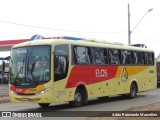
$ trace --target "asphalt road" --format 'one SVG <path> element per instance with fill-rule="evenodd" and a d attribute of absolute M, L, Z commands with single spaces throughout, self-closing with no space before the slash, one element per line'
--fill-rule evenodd
<path fill-rule="evenodd" d="M 137 98 L 133 99 L 127 99 L 120 96 L 113 96 L 105 100 L 99 100 L 95 99 L 89 100 L 88 105 L 77 108 L 72 108 L 67 104 L 69 103 L 52 104 L 46 109 L 44 110 L 57 111 L 94 111 L 116 111 L 123 110 L 128 108 L 140 106 L 154 103 L 159 102 L 160 102 L 160 88 L 157 88 L 157 89 L 145 92 L 139 93 L 138 94 Z M 20 111 L 18 110 L 24 111 L 28 111 L 32 110 L 39 111 L 43 111 L 43 108 L 39 107 L 39 105 L 30 103 L 3 103 L 5 104 L 0 104 L 0 111 L 4 110 L 5 111 Z M 4 94 L 5 92 L 8 96 L 8 85 L 0 85 L 0 94 Z"/>
<path fill-rule="evenodd" d="M 8 84 L 1 84 L 0 82 L 0 96 L 3 95 L 4 96 L 8 96 L 9 90 L 9 88 Z"/>
<path fill-rule="evenodd" d="M 46 113 L 55 114 L 60 113 L 56 116 L 60 116 L 59 117 L 55 119 L 64 119 L 62 120 L 71 119 L 75 119 L 72 117 L 70 118 L 70 116 L 66 117 L 64 116 L 68 116 L 65 114 L 77 114 L 81 112 L 72 112 L 74 111 L 119 111 L 124 110 L 129 108 L 141 106 L 154 103 L 160 102 L 160 88 L 157 88 L 157 89 L 145 92 L 139 93 L 136 99 L 126 99 L 120 96 L 115 96 L 108 98 L 110 99 L 103 100 L 99 100 L 95 99 L 89 100 L 88 105 L 77 108 L 72 108 L 67 104 L 69 103 L 52 104 L 47 108 L 42 108 L 37 105 L 38 104 L 18 103 L 8 103 L 0 104 L 0 111 L 22 111 L 26 112 L 29 111 Z M 54 119 L 52 118 L 46 118 L 49 119 Z M 16 119 L 14 118 L 9 118 L 12 119 Z M 71 112 L 67 112 L 67 111 L 71 111 Z M 65 112 L 65 113 L 63 112 L 64 110 Z M 95 114 L 95 113 L 96 112 L 92 113 Z M 36 120 L 36 118 L 33 119 Z M 61 117 L 62 116 L 64 117 Z"/>

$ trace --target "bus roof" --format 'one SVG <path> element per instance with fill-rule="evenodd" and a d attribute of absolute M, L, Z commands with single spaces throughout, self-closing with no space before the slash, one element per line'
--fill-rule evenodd
<path fill-rule="evenodd" d="M 100 47 L 109 48 L 118 49 L 116 48 L 121 49 L 133 50 L 138 51 L 152 51 L 153 53 L 153 50 L 147 48 L 137 47 L 138 46 L 125 45 L 121 43 L 113 42 L 111 42 L 103 40 L 88 39 L 78 40 L 74 40 L 58 39 L 45 39 L 41 40 L 35 40 L 21 43 L 14 46 L 12 48 L 22 47 L 27 46 L 42 45 L 46 45 L 61 44 L 68 44 L 80 46 L 82 45 L 85 46 Z"/>

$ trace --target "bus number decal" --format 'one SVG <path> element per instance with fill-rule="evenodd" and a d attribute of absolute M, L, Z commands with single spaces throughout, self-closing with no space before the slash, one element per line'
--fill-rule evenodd
<path fill-rule="evenodd" d="M 57 91 L 57 95 L 60 96 L 65 96 L 66 95 L 66 91 Z"/>
<path fill-rule="evenodd" d="M 96 77 L 107 77 L 108 76 L 107 69 L 96 69 Z"/>

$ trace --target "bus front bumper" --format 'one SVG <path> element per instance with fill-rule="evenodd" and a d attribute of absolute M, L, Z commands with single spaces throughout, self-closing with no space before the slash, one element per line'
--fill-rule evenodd
<path fill-rule="evenodd" d="M 19 95 L 15 93 L 12 91 L 9 92 L 9 95 L 11 102 L 25 102 L 40 103 L 51 103 L 55 102 L 54 97 L 52 90 L 49 90 L 49 91 L 38 94 L 32 95 Z"/>

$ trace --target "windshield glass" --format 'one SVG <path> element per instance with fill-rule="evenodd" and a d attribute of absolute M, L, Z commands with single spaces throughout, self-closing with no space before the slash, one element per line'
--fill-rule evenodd
<path fill-rule="evenodd" d="M 10 71 L 11 76 L 10 77 L 10 83 L 16 85 L 20 86 L 31 85 L 35 85 L 42 84 L 49 81 L 50 79 L 50 46 L 36 46 L 32 47 L 28 47 L 12 49 L 11 54 Z"/>

